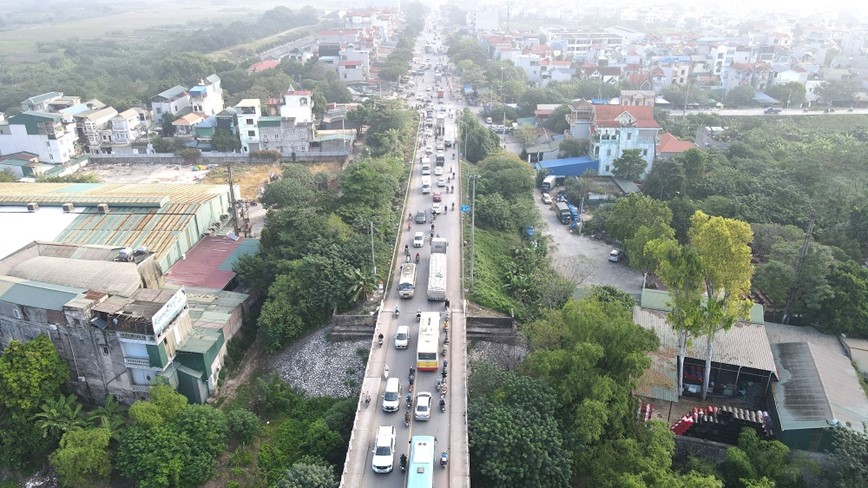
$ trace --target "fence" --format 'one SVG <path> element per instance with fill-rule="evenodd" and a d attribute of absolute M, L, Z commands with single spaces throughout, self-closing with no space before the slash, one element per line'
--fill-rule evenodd
<path fill-rule="evenodd" d="M 202 164 L 246 163 L 255 164 L 270 164 L 275 161 L 270 157 L 252 156 L 248 154 L 207 152 L 195 160 L 188 160 L 182 157 L 171 154 L 158 153 L 154 154 L 96 154 L 88 156 L 91 162 L 97 164 L 162 164 L 169 165 Z M 296 153 L 295 158 L 296 162 L 305 162 L 345 160 L 349 155 L 345 151 L 316 151 L 312 152 Z M 281 157 L 286 162 L 289 158 Z"/>

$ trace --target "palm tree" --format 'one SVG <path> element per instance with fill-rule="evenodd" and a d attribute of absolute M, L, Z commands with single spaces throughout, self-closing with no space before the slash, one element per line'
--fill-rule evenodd
<path fill-rule="evenodd" d="M 32 418 L 43 432 L 43 437 L 48 437 L 49 433 L 58 438 L 70 430 L 85 428 L 87 424 L 80 416 L 82 406 L 79 404 L 75 395 L 64 396 L 61 394 L 56 399 L 50 400 L 45 403 L 40 407 L 40 411 L 34 414 Z"/>
<path fill-rule="evenodd" d="M 358 268 L 352 268 L 350 272 L 351 276 L 352 284 L 349 291 L 351 299 L 354 303 L 366 300 L 372 291 L 376 289 L 375 277 L 372 274 L 363 272 Z"/>
<path fill-rule="evenodd" d="M 117 401 L 113 395 L 108 395 L 105 404 L 95 409 L 88 414 L 88 420 L 95 423 L 99 427 L 106 428 L 111 432 L 112 436 L 116 438 L 122 428 L 124 423 L 123 408 Z"/>

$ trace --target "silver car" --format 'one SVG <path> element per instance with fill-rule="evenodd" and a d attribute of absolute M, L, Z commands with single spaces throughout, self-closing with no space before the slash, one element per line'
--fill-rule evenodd
<path fill-rule="evenodd" d="M 416 397 L 416 405 L 414 411 L 414 419 L 421 421 L 427 421 L 430 419 L 431 411 L 432 394 L 428 392 L 419 392 Z"/>

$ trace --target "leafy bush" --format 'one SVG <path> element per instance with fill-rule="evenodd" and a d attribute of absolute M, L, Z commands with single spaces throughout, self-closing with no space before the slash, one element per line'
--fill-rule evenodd
<path fill-rule="evenodd" d="M 251 440 L 259 428 L 259 419 L 255 414 L 245 409 L 233 409 L 226 414 L 226 418 L 230 437 L 238 442 L 245 443 Z"/>

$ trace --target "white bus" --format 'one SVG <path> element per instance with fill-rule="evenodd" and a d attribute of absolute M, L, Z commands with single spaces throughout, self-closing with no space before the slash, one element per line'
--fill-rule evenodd
<path fill-rule="evenodd" d="M 401 298 L 410 298 L 414 296 L 415 290 L 416 276 L 417 266 L 413 263 L 406 263 L 402 265 L 401 274 L 398 286 L 398 293 Z"/>
<path fill-rule="evenodd" d="M 439 367 L 439 326 L 440 316 L 439 312 L 422 312 L 420 319 L 416 361 L 416 367 L 418 371 L 437 371 Z"/>

